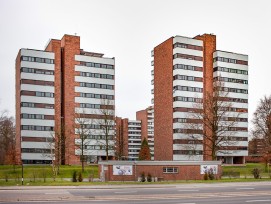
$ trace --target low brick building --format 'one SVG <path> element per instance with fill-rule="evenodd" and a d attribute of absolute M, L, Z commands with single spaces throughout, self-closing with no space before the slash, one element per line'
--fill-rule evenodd
<path fill-rule="evenodd" d="M 140 181 L 143 173 L 144 172 L 146 178 L 149 173 L 152 178 L 152 180 L 156 181 L 163 180 L 167 181 L 172 180 L 202 180 L 205 172 L 212 170 L 216 178 L 221 178 L 222 171 L 221 166 L 221 161 L 106 161 L 108 162 L 103 161 L 99 163 L 99 168 L 100 178 L 104 181 Z"/>

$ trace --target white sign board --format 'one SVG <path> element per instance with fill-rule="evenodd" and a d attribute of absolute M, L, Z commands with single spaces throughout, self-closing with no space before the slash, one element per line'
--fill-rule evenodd
<path fill-rule="evenodd" d="M 133 175 L 133 166 L 131 165 L 113 165 L 113 175 Z"/>
<path fill-rule="evenodd" d="M 203 174 L 207 173 L 211 171 L 214 173 L 212 174 L 217 174 L 218 172 L 218 165 L 201 165 L 201 171 L 200 169 L 201 173 L 202 174 Z"/>

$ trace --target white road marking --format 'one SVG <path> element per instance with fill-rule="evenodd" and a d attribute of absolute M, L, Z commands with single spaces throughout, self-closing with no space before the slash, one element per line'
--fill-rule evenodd
<path fill-rule="evenodd" d="M 195 203 L 176 203 L 179 204 L 197 204 Z"/>
<path fill-rule="evenodd" d="M 271 200 L 250 200 L 245 202 L 248 202 L 246 203 L 259 202 L 270 202 Z"/>
<path fill-rule="evenodd" d="M 138 191 L 120 191 L 118 192 L 114 192 L 117 193 L 136 193 Z"/>
<path fill-rule="evenodd" d="M 68 192 L 57 192 L 53 193 L 46 193 L 44 194 L 51 195 L 58 195 L 67 194 L 71 194 Z"/>
<path fill-rule="evenodd" d="M 200 190 L 190 189 L 192 190 L 188 189 L 183 189 L 185 190 L 179 190 L 177 191 L 184 192 L 195 192 Z"/>
<path fill-rule="evenodd" d="M 256 188 L 247 188 L 243 187 L 245 188 L 236 188 L 236 190 L 251 190 Z"/>

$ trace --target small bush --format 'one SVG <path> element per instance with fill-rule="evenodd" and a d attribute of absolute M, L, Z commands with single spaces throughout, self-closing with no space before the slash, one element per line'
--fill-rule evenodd
<path fill-rule="evenodd" d="M 260 177 L 260 170 L 258 168 L 254 168 L 252 171 L 252 173 L 255 179 L 259 179 Z"/>
<path fill-rule="evenodd" d="M 205 171 L 203 179 L 206 180 L 208 180 L 208 173 L 206 172 Z"/>
<path fill-rule="evenodd" d="M 145 177 L 145 173 L 143 171 L 141 174 L 141 182 L 145 182 L 146 181 Z"/>
<path fill-rule="evenodd" d="M 83 181 L 83 177 L 81 172 L 80 172 L 78 177 L 78 181 L 81 182 Z"/>
<path fill-rule="evenodd" d="M 152 181 L 152 177 L 150 173 L 148 173 L 147 177 L 147 181 L 150 182 Z"/>
<path fill-rule="evenodd" d="M 9 179 L 9 175 L 7 174 L 5 174 L 5 180 L 7 183 Z"/>
<path fill-rule="evenodd" d="M 213 169 L 210 169 L 208 172 L 208 177 L 210 180 L 214 180 L 214 176 L 215 178 L 214 174 Z"/>
<path fill-rule="evenodd" d="M 75 170 L 73 173 L 72 182 L 77 182 L 77 172 Z"/>

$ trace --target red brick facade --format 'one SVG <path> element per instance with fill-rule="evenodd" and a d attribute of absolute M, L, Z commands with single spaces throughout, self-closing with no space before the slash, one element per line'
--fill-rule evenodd
<path fill-rule="evenodd" d="M 55 88 L 55 96 L 54 94 L 55 100 L 55 107 L 54 105 L 55 111 L 55 131 L 57 135 L 61 135 L 63 130 L 61 129 L 65 126 L 61 125 L 62 111 L 62 101 L 61 103 L 62 97 L 62 91 L 61 67 L 61 41 L 59 40 L 52 39 L 49 43 L 45 50 L 47 51 L 54 52 L 55 54 L 55 58 L 54 62 L 55 64 L 55 71 L 54 69 L 55 80 L 54 84 Z M 65 154 L 64 149 L 61 154 L 62 158 L 61 159 L 61 163 L 64 164 L 65 164 L 65 157 L 64 159 Z M 56 136 L 56 140 L 58 139 Z"/>
<path fill-rule="evenodd" d="M 78 64 L 75 60 L 75 55 L 80 55 L 80 36 L 75 36 L 66 35 L 61 39 L 62 55 L 62 61 L 63 59 L 62 66 L 63 66 L 62 71 L 63 77 L 62 81 L 63 95 L 62 106 L 64 115 L 63 122 L 64 122 L 66 139 L 65 144 L 65 160 L 67 164 L 79 164 L 80 162 L 79 156 L 75 156 L 75 148 L 74 141 L 75 135 L 74 136 L 75 106 L 75 70 L 74 68 L 76 64 Z"/>
<path fill-rule="evenodd" d="M 216 50 L 216 37 L 215 35 L 207 34 L 203 34 L 205 35 L 200 35 L 195 37 L 195 39 L 202 40 L 203 42 L 203 99 L 204 99 L 205 99 L 208 94 L 212 94 L 213 92 L 213 54 Z M 203 158 L 205 160 L 212 160 L 211 151 L 211 149 L 208 149 L 207 146 L 212 146 L 210 145 L 204 145 L 203 148 L 203 153 L 204 151 Z M 204 132 L 205 130 L 207 135 L 211 135 L 213 133 L 208 129 L 204 128 Z M 209 141 L 203 141 L 203 144 L 207 144 L 205 143 Z M 203 100 L 203 107 L 204 105 L 204 100 Z"/>
<path fill-rule="evenodd" d="M 145 137 L 147 141 L 148 139 L 148 113 L 146 108 L 145 110 L 137 111 L 136 114 L 136 120 L 140 120 L 141 122 L 141 136 L 142 142 Z"/>
<path fill-rule="evenodd" d="M 46 51 L 50 51 L 55 53 L 55 131 L 63 132 L 65 139 L 65 150 L 62 154 L 64 158 L 62 158 L 62 163 L 69 164 L 80 164 L 79 157 L 75 155 L 75 146 L 74 123 L 75 119 L 74 117 L 76 104 L 75 103 L 75 76 L 75 65 L 78 64 L 75 60 L 75 55 L 80 55 L 80 37 L 78 36 L 64 35 L 62 39 L 58 40 L 52 39 L 47 46 Z"/>
<path fill-rule="evenodd" d="M 156 47 L 154 49 L 154 86 L 154 133 L 155 137 L 154 150 L 154 160 L 173 160 L 173 104 L 173 99 L 172 95 L 173 87 L 173 38 L 170 38 L 164 42 Z"/>
<path fill-rule="evenodd" d="M 126 163 L 119 162 L 115 161 L 114 164 L 105 162 L 99 163 L 99 172 L 102 173 L 102 164 L 104 169 L 104 179 L 107 181 L 136 181 L 140 180 L 141 174 L 144 172 L 146 178 L 149 173 L 152 178 L 156 178 L 158 180 L 170 181 L 175 180 L 203 180 L 204 174 L 201 174 L 201 165 L 208 165 L 207 163 L 201 164 L 196 162 L 191 164 L 182 163 L 176 164 L 168 164 L 168 162 L 164 161 L 165 164 L 157 164 L 157 162 L 139 162 L 141 161 Z M 133 171 L 132 175 L 113 175 L 113 165 L 131 165 Z M 164 173 L 163 170 L 164 167 L 173 167 L 177 168 L 178 173 Z M 220 162 L 215 164 L 218 168 L 218 174 L 215 174 L 215 178 L 221 178 L 222 172 L 221 166 Z"/>
<path fill-rule="evenodd" d="M 173 160 L 173 38 L 169 38 L 169 39 L 154 48 L 154 114 L 154 126 L 155 144 L 154 142 L 155 150 L 155 160 Z M 203 99 L 207 93 L 213 93 L 213 54 L 216 49 L 216 36 L 209 34 L 205 34 L 194 37 L 194 39 L 201 40 L 203 41 L 203 59 L 201 59 L 203 62 Z M 211 155 L 204 144 L 204 160 L 212 160 L 210 156 L 205 155 Z"/>
<path fill-rule="evenodd" d="M 127 118 L 123 119 L 119 117 L 116 117 L 116 121 L 115 119 L 116 125 L 116 149 L 115 153 L 116 153 L 115 157 L 120 160 L 124 159 L 128 157 L 128 120 Z"/>

